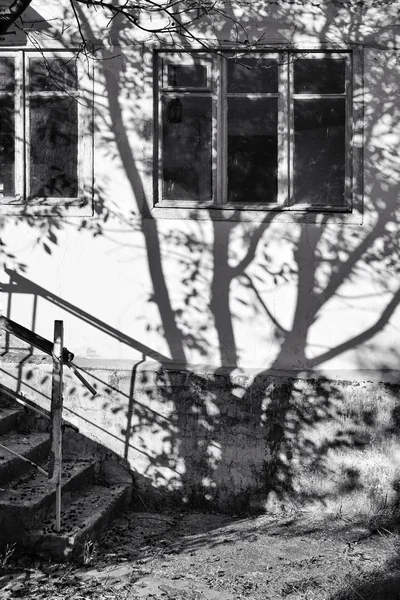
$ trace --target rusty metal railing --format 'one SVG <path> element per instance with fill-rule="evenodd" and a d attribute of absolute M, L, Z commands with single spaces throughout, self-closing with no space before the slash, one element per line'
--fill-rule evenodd
<path fill-rule="evenodd" d="M 50 437 L 51 447 L 47 474 L 41 467 L 20 454 L 0 444 L 3 449 L 36 467 L 41 473 L 46 475 L 51 482 L 55 484 L 56 490 L 56 532 L 61 531 L 61 495 L 62 473 L 62 444 L 63 402 L 63 365 L 68 366 L 81 382 L 93 395 L 97 394 L 96 390 L 92 387 L 77 369 L 73 362 L 74 354 L 63 346 L 64 330 L 62 321 L 58 320 L 54 321 L 54 338 L 53 343 L 6 317 L 0 316 L 0 325 L 5 331 L 47 354 L 52 356 L 53 367 L 52 372 L 52 385 L 50 419 Z M 28 404 L 15 395 L 16 401 L 29 406 L 32 402 Z"/>

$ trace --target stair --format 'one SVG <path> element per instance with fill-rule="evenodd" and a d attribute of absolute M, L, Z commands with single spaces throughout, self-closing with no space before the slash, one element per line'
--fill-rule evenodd
<path fill-rule="evenodd" d="M 0 448 L 0 552 L 9 544 L 15 543 L 17 551 L 24 551 L 61 561 L 82 559 L 88 546 L 95 540 L 122 508 L 130 502 L 132 489 L 132 478 L 127 468 L 114 456 L 83 436 L 66 427 L 63 434 L 64 446 L 67 450 L 67 454 L 63 457 L 61 531 L 55 532 L 55 485 L 50 483 L 47 477 L 30 463 Z M 0 395 L 0 443 L 38 465 L 46 472 L 50 445 L 48 429 L 49 422 L 42 417 L 38 417 L 30 408 L 23 407 L 8 396 Z M 69 446 L 74 448 L 73 454 L 68 455 Z"/>

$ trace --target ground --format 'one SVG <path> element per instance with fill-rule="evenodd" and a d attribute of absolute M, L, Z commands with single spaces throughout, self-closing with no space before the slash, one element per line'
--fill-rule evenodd
<path fill-rule="evenodd" d="M 5 600 L 16 598 L 31 598 L 37 600 L 133 600 L 137 599 L 214 600 L 273 600 L 282 598 L 306 600 L 400 600 L 400 534 L 392 524 L 346 518 L 340 513 L 323 518 L 318 511 L 242 517 L 189 511 L 179 512 L 142 512 L 135 510 L 125 511 L 97 543 L 86 542 L 83 565 L 59 564 L 13 553 L 12 548 L 0 558 L 0 599 Z"/>

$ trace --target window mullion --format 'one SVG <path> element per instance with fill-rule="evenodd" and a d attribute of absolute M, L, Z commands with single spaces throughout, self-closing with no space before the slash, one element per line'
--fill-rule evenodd
<path fill-rule="evenodd" d="M 226 89 L 227 59 L 220 56 L 215 56 L 216 74 L 216 109 L 214 109 L 216 113 L 216 146 L 213 147 L 213 155 L 216 150 L 216 160 L 213 156 L 213 165 L 216 165 L 216 192 L 214 200 L 217 205 L 225 204 L 227 200 L 227 106 Z"/>
<path fill-rule="evenodd" d="M 158 202 L 163 199 L 164 195 L 163 194 L 163 165 L 164 161 L 163 150 L 163 128 L 162 109 L 163 95 L 162 91 L 164 62 L 161 55 L 156 55 L 153 59 L 157 61 L 156 95 L 157 101 L 155 107 L 154 117 L 157 124 L 157 138 L 156 136 L 157 144 L 156 151 L 158 168 L 156 174 L 155 184 L 157 185 L 156 198 Z"/>
<path fill-rule="evenodd" d="M 352 69 L 354 56 L 347 56 L 346 63 L 346 78 L 345 85 L 346 107 L 345 142 L 345 148 L 348 149 L 352 148 L 353 121 L 352 114 L 352 106 L 351 99 L 353 95 L 352 85 L 353 77 Z M 352 193 L 352 189 L 356 189 L 353 185 L 353 169 L 352 152 L 346 151 L 345 166 L 345 204 L 350 211 L 353 204 Z"/>
<path fill-rule="evenodd" d="M 288 54 L 285 54 L 279 68 L 279 80 L 278 84 L 279 88 L 278 109 L 278 204 L 285 207 L 289 204 L 291 195 L 291 179 L 293 170 L 291 165 L 292 157 L 291 148 L 293 140 L 293 105 L 291 89 L 291 83 L 292 79 L 290 71 L 291 67 Z"/>
<path fill-rule="evenodd" d="M 294 201 L 294 145 L 295 141 L 294 128 L 294 63 L 293 56 L 289 52 L 287 56 L 288 72 L 288 121 L 289 125 L 288 134 L 288 187 L 287 185 L 288 193 L 288 206 L 293 205 Z"/>
<path fill-rule="evenodd" d="M 31 151 L 30 128 L 30 122 L 31 118 L 30 111 L 31 97 L 30 99 L 29 60 L 29 56 L 24 52 L 23 77 L 24 75 L 24 108 L 25 106 L 24 115 L 24 151 L 25 163 L 24 168 L 25 196 L 28 201 L 32 199 L 30 197 L 31 195 L 31 177 L 30 179 L 31 171 Z"/>
<path fill-rule="evenodd" d="M 25 139 L 25 125 L 24 94 L 25 83 L 24 76 L 24 52 L 18 52 L 15 57 L 15 196 L 17 200 L 26 201 L 25 188 Z"/>
<path fill-rule="evenodd" d="M 84 59 L 78 58 L 76 64 L 78 79 L 81 83 L 76 93 L 72 96 L 77 103 L 77 129 L 78 133 L 77 138 L 77 196 L 85 202 L 90 196 L 89 189 L 84 188 L 90 180 L 93 166 L 91 161 L 87 158 L 91 156 L 91 145 L 92 141 L 90 133 L 92 124 L 92 116 L 88 108 L 92 103 L 90 97 L 90 73 L 88 65 L 85 65 Z"/>

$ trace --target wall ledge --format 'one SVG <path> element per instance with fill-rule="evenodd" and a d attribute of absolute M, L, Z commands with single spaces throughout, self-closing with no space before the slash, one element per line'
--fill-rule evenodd
<path fill-rule="evenodd" d="M 269 377 L 300 379 L 325 379 L 335 381 L 364 382 L 378 382 L 396 384 L 400 384 L 400 370 L 389 369 L 385 370 L 369 369 L 322 369 L 313 371 L 289 369 L 271 369 L 259 367 L 249 367 L 219 366 L 211 364 L 182 363 L 173 361 L 163 363 L 151 360 L 135 360 L 121 359 L 91 358 L 76 356 L 73 363 L 84 371 L 113 371 L 130 372 L 134 369 L 138 372 L 147 372 L 174 371 L 191 373 L 207 377 L 229 377 L 231 381 L 242 380 L 247 383 L 258 376 Z M 26 365 L 51 365 L 51 356 L 36 354 L 32 355 L 25 351 L 10 351 L 1 355 L 0 364 L 17 364 L 22 363 Z"/>

